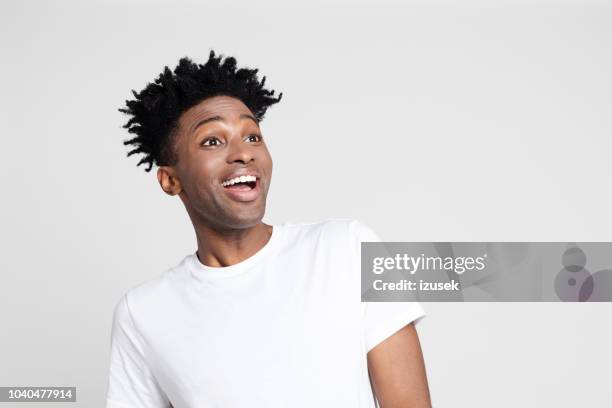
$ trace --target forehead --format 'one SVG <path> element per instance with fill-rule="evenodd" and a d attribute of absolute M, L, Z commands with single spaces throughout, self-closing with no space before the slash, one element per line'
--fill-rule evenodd
<path fill-rule="evenodd" d="M 179 119 L 179 123 L 183 126 L 189 127 L 191 124 L 213 116 L 221 116 L 230 118 L 232 116 L 238 116 L 245 113 L 252 115 L 252 113 L 248 107 L 239 99 L 228 96 L 215 96 L 206 99 L 200 102 L 196 105 L 192 107 L 182 114 Z"/>

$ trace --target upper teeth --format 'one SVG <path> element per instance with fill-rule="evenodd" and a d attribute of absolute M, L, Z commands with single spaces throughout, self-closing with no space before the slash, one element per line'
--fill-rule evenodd
<path fill-rule="evenodd" d="M 237 177 L 227 180 L 222 183 L 222 186 L 227 186 L 242 182 L 254 182 L 256 181 L 256 177 L 251 175 L 246 175 L 248 176 L 241 176 Z"/>

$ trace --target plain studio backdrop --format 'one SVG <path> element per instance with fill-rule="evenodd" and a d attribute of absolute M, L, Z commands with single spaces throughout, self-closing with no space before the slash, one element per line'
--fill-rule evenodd
<path fill-rule="evenodd" d="M 126 158 L 124 116 L 117 111 L 130 96 L 155 78 L 166 65 L 174 67 L 182 55 L 204 64 L 210 51 L 237 57 L 239 66 L 257 67 L 267 77 L 266 86 L 284 93 L 282 102 L 270 108 L 261 126 L 275 164 L 265 221 L 275 223 L 342 217 L 359 218 L 388 241 L 611 241 L 612 6 L 603 2 L 501 2 L 310 1 L 292 5 L 279 0 L 222 5 L 218 2 L 124 1 L 13 1 L 0 5 L 2 54 L 1 75 L 2 190 L 0 280 L 0 386 L 77 386 L 77 407 L 103 407 L 107 381 L 113 306 L 127 289 L 154 277 L 197 248 L 193 229 L 180 199 L 163 194 L 153 172 L 135 167 L 139 157 Z M 428 315 L 419 326 L 434 407 L 610 407 L 612 304 L 516 303 L 425 303 Z"/>

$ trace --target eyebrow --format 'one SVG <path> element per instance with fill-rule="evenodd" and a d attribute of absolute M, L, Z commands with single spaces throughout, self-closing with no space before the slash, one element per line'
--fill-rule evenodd
<path fill-rule="evenodd" d="M 215 121 L 225 121 L 225 119 L 221 116 L 217 115 L 217 116 L 210 117 L 205 119 L 198 122 L 193 129 L 192 133 L 196 133 L 194 132 L 201 126 L 207 123 Z M 253 116 L 249 114 L 241 114 L 239 119 L 249 119 L 253 121 L 258 127 L 259 125 L 259 121 Z"/>

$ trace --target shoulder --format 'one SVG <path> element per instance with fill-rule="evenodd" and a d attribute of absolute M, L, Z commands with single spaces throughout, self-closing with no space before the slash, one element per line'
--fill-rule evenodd
<path fill-rule="evenodd" d="M 162 307 L 173 295 L 174 289 L 186 278 L 184 264 L 185 258 L 177 265 L 167 269 L 158 275 L 147 280 L 141 282 L 127 289 L 116 304 L 114 313 L 117 319 L 125 319 L 138 320 L 139 316 L 152 313 L 151 309 L 157 306 Z"/>
<path fill-rule="evenodd" d="M 282 224 L 286 230 L 293 232 L 309 232 L 345 233 L 358 230 L 365 225 L 358 220 L 350 218 L 326 218 L 318 221 L 302 222 L 290 222 Z"/>
<path fill-rule="evenodd" d="M 289 239 L 293 238 L 302 241 L 309 238 L 313 238 L 336 241 L 351 242 L 355 243 L 359 242 L 380 241 L 379 236 L 367 225 L 359 220 L 351 218 L 328 218 L 312 222 L 288 223 L 282 224 Z"/>

